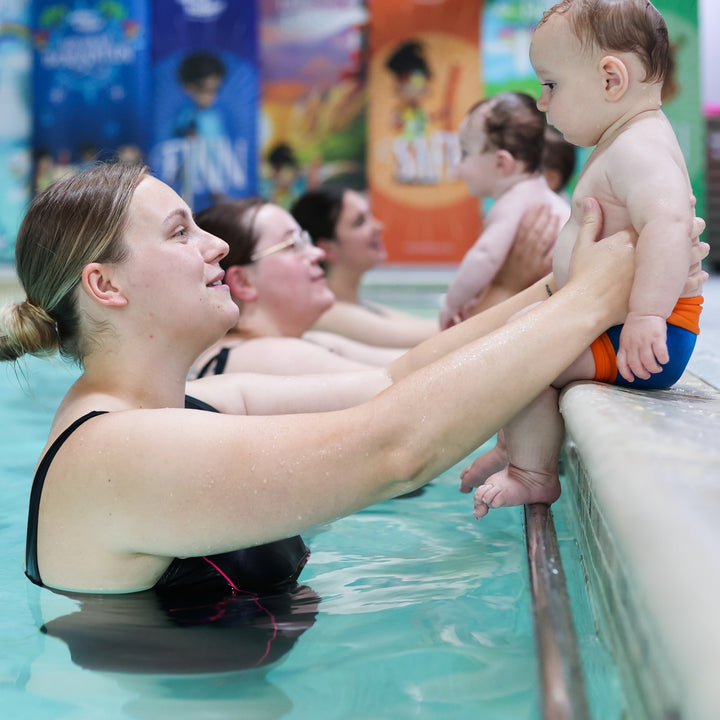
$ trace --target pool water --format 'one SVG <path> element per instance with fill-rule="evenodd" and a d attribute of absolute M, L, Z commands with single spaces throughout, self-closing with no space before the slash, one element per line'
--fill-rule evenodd
<path fill-rule="evenodd" d="M 488 718 L 494 720 L 537 720 L 541 713 L 521 508 L 495 509 L 481 523 L 473 520 L 471 498 L 456 491 L 463 462 L 434 481 L 420 494 L 388 501 L 313 531 L 305 537 L 313 553 L 300 581 L 307 587 L 286 607 L 272 606 L 283 630 L 283 642 L 272 647 L 261 637 L 233 633 L 237 628 L 214 630 L 219 649 L 235 648 L 253 658 L 235 670 L 206 666 L 192 628 L 167 630 L 156 607 L 142 616 L 117 597 L 98 616 L 92 606 L 33 586 L 23 575 L 26 514 L 32 472 L 58 402 L 79 371 L 60 362 L 29 359 L 21 373 L 0 365 L 0 465 L 4 500 L 0 514 L 0 596 L 4 610 L 0 625 L 0 705 L 3 716 L 18 720 L 40 718 L 83 720 L 207 718 L 373 720 Z M 622 718 L 622 700 L 615 671 L 596 632 L 583 588 L 584 578 L 560 501 L 554 508 L 573 599 L 593 718 Z M 162 646 L 179 661 L 180 673 L 141 649 L 143 642 Z M 248 601 L 227 613 L 249 618 L 258 608 Z M 118 645 L 123 645 L 123 662 L 112 657 Z M 84 633 L 84 645 L 74 645 Z"/>

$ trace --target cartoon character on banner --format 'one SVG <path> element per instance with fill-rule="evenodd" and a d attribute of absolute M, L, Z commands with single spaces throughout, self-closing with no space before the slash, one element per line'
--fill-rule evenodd
<path fill-rule="evenodd" d="M 392 118 L 393 126 L 398 133 L 393 144 L 393 152 L 395 160 L 395 181 L 402 183 L 436 184 L 440 181 L 442 174 L 445 133 L 443 129 L 432 131 L 433 123 L 441 122 L 449 130 L 450 117 L 455 91 L 459 78 L 460 67 L 451 66 L 442 105 L 437 112 L 430 113 L 423 106 L 423 101 L 430 91 L 430 84 L 433 74 L 425 55 L 425 47 L 419 40 L 411 39 L 403 42 L 390 54 L 385 64 L 386 69 L 393 75 L 395 92 L 398 102 Z"/>

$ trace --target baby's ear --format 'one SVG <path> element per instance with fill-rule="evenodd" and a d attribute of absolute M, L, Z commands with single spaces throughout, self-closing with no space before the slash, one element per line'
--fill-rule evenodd
<path fill-rule="evenodd" d="M 621 99 L 626 92 L 629 86 L 629 71 L 626 63 L 616 56 L 612 55 L 605 55 L 600 60 L 598 66 L 603 85 L 603 91 L 606 99 L 610 102 L 615 102 Z"/>
<path fill-rule="evenodd" d="M 503 149 L 503 150 L 495 150 L 495 171 L 501 176 L 506 176 L 514 172 L 517 166 L 517 161 L 509 151 Z"/>

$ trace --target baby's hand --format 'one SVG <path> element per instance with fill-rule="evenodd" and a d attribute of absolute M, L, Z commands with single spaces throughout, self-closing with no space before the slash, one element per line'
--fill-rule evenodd
<path fill-rule="evenodd" d="M 631 382 L 636 378 L 648 379 L 652 373 L 660 372 L 663 364 L 667 363 L 669 359 L 666 342 L 666 335 L 667 331 L 665 319 L 659 316 L 643 315 L 632 312 L 628 314 L 621 332 L 617 360 L 618 371 L 623 378 Z"/>

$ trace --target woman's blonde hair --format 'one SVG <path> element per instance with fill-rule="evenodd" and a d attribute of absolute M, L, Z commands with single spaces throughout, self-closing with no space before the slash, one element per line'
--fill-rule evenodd
<path fill-rule="evenodd" d="M 77 305 L 76 292 L 84 266 L 93 262 L 122 262 L 127 256 L 128 250 L 123 237 L 128 209 L 136 187 L 147 171 L 144 166 L 119 164 L 100 164 L 56 182 L 34 198 L 19 229 L 16 242 L 16 272 L 26 294 L 26 301 L 6 304 L 0 316 L 0 360 L 15 360 L 26 354 L 45 356 L 59 351 L 62 355 L 82 363 L 85 347 Z"/>

